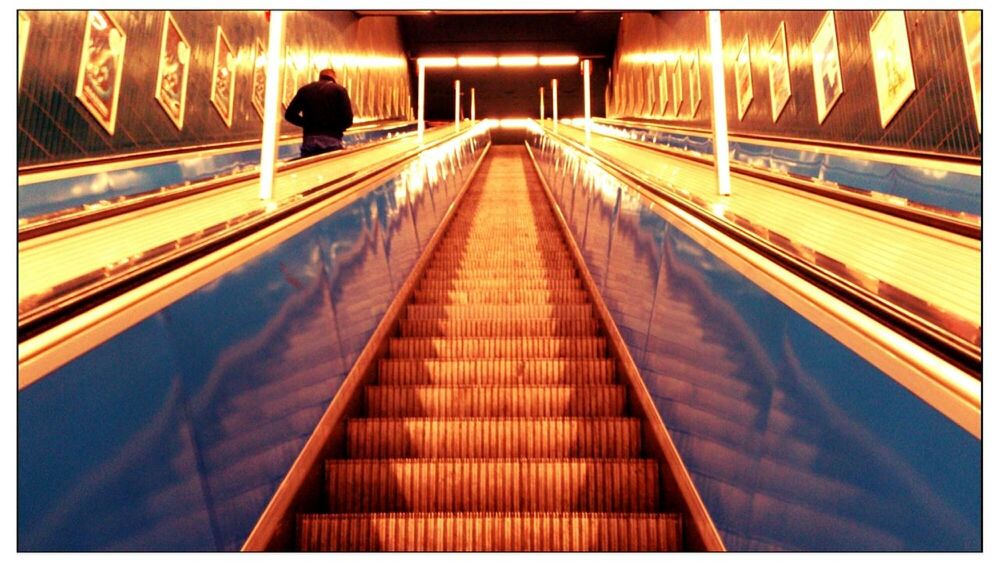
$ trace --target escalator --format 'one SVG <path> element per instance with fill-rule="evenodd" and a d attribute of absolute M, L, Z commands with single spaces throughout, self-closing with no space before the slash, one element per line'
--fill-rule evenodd
<path fill-rule="evenodd" d="M 661 457 L 650 453 L 649 436 L 611 351 L 594 304 L 523 147 L 493 147 L 429 261 L 372 376 L 359 391 L 363 396 L 358 413 L 347 419 L 338 454 L 325 460 L 324 475 L 325 513 L 301 513 L 296 516 L 297 549 L 310 551 L 667 551 L 687 548 L 675 483 Z"/>

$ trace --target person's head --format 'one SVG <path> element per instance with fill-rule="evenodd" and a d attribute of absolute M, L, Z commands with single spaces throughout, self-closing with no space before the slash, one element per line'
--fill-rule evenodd
<path fill-rule="evenodd" d="M 319 80 L 323 80 L 336 81 L 336 74 L 335 70 L 329 68 L 320 71 L 319 76 Z"/>

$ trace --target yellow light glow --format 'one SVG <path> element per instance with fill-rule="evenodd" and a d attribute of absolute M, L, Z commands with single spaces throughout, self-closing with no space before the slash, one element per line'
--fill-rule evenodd
<path fill-rule="evenodd" d="M 554 56 L 541 56 L 538 60 L 539 64 L 543 66 L 565 66 L 579 64 L 579 57 L 574 55 L 556 55 Z"/>
<path fill-rule="evenodd" d="M 463 56 L 458 58 L 458 65 L 461 67 L 496 67 L 498 63 L 497 57 L 487 56 Z"/>
<path fill-rule="evenodd" d="M 531 122 L 531 120 L 527 118 L 508 118 L 504 119 L 501 119 L 499 123 L 500 128 L 508 129 L 515 128 L 527 128 Z"/>
<path fill-rule="evenodd" d="M 457 63 L 456 59 L 453 57 L 426 57 L 418 59 L 419 63 L 423 65 L 426 68 L 438 68 L 455 67 Z"/>
<path fill-rule="evenodd" d="M 499 65 L 503 67 L 519 67 L 536 66 L 538 63 L 538 57 L 534 56 L 501 56 L 499 59 Z"/>

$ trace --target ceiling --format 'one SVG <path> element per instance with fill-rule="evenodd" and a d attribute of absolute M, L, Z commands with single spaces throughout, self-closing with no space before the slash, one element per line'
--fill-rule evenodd
<path fill-rule="evenodd" d="M 485 54 L 570 54 L 611 57 L 616 45 L 620 16 L 618 12 L 564 12 L 494 13 L 490 12 L 466 13 L 435 12 L 428 14 L 399 16 L 401 35 L 407 54 L 412 57 L 436 55 Z"/>
<path fill-rule="evenodd" d="M 594 115 L 603 115 L 603 94 L 607 69 L 615 51 L 621 12 L 600 11 L 429 11 L 357 11 L 358 16 L 397 16 L 404 49 L 408 58 L 439 56 L 525 54 L 530 55 L 571 54 L 594 59 L 594 75 L 592 83 Z M 428 69 L 426 115 L 428 119 L 450 120 L 454 117 L 454 79 L 462 80 L 463 113 L 469 114 L 468 88 L 476 87 L 477 118 L 538 115 L 539 86 L 548 86 L 553 78 L 559 79 L 560 116 L 582 115 L 582 83 L 578 67 L 536 67 L 532 68 L 453 69 Z M 546 87 L 546 109 L 551 111 L 551 91 Z"/>

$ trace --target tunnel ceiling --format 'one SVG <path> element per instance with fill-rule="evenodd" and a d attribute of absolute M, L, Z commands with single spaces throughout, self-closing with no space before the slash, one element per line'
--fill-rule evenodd
<path fill-rule="evenodd" d="M 391 15 L 397 17 L 406 55 L 412 59 L 424 56 L 531 54 L 572 54 L 595 59 L 595 80 L 592 84 L 595 96 L 595 115 L 603 115 L 603 85 L 606 81 L 605 73 L 615 51 L 621 12 L 601 11 L 535 11 L 525 12 L 469 11 L 465 12 L 441 11 L 408 12 L 358 11 L 359 16 Z M 477 117 L 529 116 L 538 114 L 538 86 L 547 84 L 554 77 L 560 80 L 560 115 L 582 114 L 582 92 L 578 68 L 537 67 L 513 69 L 446 69 L 428 71 L 426 115 L 428 119 L 451 119 L 454 115 L 453 79 L 462 79 L 464 93 L 470 87 L 476 87 Z M 468 98 L 463 94 L 463 110 L 468 114 Z"/>
<path fill-rule="evenodd" d="M 615 12 L 589 12 L 505 13 L 480 12 L 458 13 L 436 13 L 398 16 L 404 45 L 410 56 L 477 54 L 516 54 L 574 53 L 583 56 L 609 56 L 614 52 L 621 13 Z"/>

